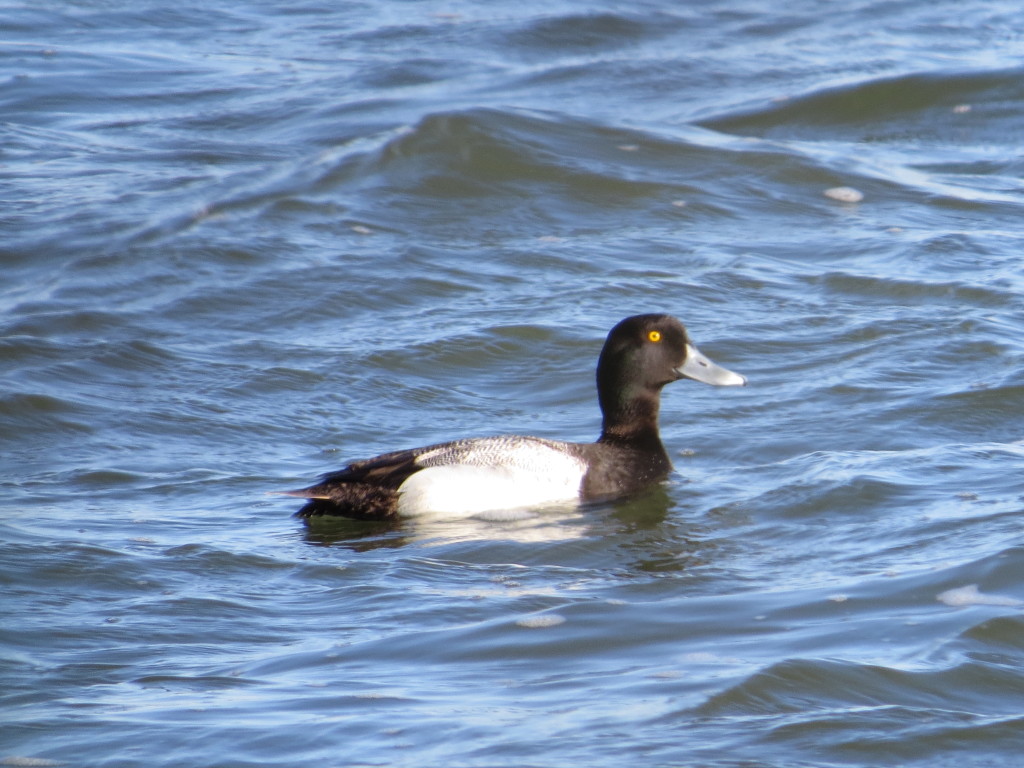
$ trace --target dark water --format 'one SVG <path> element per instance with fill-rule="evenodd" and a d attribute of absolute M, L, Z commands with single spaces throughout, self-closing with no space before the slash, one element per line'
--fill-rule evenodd
<path fill-rule="evenodd" d="M 38 2 L 0 11 L 0 462 L 2 631 L 2 765 L 174 766 L 367 765 L 410 766 L 1007 766 L 1024 751 L 1024 182 L 1024 42 L 1018 5 L 1007 2 L 792 2 L 637 3 L 602 7 L 577 3 Z M 290 517 L 296 500 L 269 496 L 358 457 L 457 436 L 513 432 L 589 441 L 599 429 L 592 370 L 606 330 L 623 316 L 652 310 L 678 314 L 706 353 L 751 379 L 743 391 L 676 384 L 664 396 L 663 434 L 679 472 L 670 484 L 632 502 L 511 520 L 422 521 L 387 529 L 344 522 L 306 527 Z M 826 196 L 836 186 L 857 189 L 860 203 Z"/>

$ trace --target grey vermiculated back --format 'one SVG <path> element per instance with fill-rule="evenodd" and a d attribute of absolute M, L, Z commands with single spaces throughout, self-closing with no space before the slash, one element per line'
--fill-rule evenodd
<path fill-rule="evenodd" d="M 506 435 L 486 438 L 465 439 L 426 448 L 418 453 L 416 462 L 424 466 L 440 466 L 458 463 L 480 466 L 505 465 L 528 471 L 542 472 L 550 467 L 553 460 L 567 458 L 583 467 L 584 463 L 575 444 L 532 437 Z"/>

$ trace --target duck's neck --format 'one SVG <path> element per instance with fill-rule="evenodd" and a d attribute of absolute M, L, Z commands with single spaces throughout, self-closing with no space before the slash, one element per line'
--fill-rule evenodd
<path fill-rule="evenodd" d="M 598 442 L 626 445 L 640 449 L 665 453 L 660 437 L 658 421 L 660 405 L 660 390 L 647 390 L 642 392 L 622 392 L 619 399 L 601 397 L 601 407 L 603 415 L 602 432 Z"/>

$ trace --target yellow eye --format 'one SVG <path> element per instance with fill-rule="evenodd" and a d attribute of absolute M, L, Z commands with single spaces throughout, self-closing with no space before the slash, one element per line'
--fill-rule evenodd
<path fill-rule="evenodd" d="M 661 331 L 653 330 L 648 333 L 648 337 L 649 341 L 657 343 L 661 341 L 662 335 L 660 332 Z"/>

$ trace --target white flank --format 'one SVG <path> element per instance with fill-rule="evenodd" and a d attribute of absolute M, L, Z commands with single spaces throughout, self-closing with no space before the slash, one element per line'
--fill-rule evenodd
<path fill-rule="evenodd" d="M 577 501 L 586 468 L 582 461 L 554 450 L 543 450 L 543 467 L 521 465 L 516 463 L 498 465 L 458 464 L 427 467 L 409 477 L 400 487 L 399 512 L 402 516 L 443 515 L 447 517 L 466 517 L 486 512 L 527 508 Z"/>

